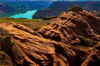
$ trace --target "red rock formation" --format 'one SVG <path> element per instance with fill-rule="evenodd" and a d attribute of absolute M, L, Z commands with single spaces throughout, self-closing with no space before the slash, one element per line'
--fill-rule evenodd
<path fill-rule="evenodd" d="M 33 65 L 51 65 L 51 66 L 53 65 L 58 66 L 60 63 L 60 66 L 72 65 L 76 65 L 74 64 L 80 65 L 81 61 L 82 63 L 82 60 L 81 59 L 85 57 L 87 53 L 86 51 L 78 49 L 70 45 L 69 45 L 62 43 L 56 42 L 52 40 L 45 39 L 32 34 L 30 29 L 30 31 L 28 31 L 29 29 L 22 25 L 13 23 L 8 23 L 6 24 L 1 24 L 0 27 L 4 28 L 4 30 L 8 31 L 12 38 L 10 38 L 11 39 L 13 40 L 15 44 L 12 45 L 10 40 L 9 40 L 9 38 L 5 38 L 4 41 L 5 42 L 1 44 L 2 50 L 9 54 L 10 57 L 14 59 L 13 60 L 18 64 L 16 65 L 26 65 L 24 64 Z M 79 64 L 77 64 L 78 62 L 80 62 Z M 82 52 L 82 56 L 81 54 Z M 77 62 L 76 61 L 77 59 Z"/>
<path fill-rule="evenodd" d="M 42 34 L 43 37 L 55 40 L 61 42 L 67 43 L 71 43 L 72 41 L 72 44 L 78 43 L 80 42 L 78 38 L 77 39 L 77 35 L 83 36 L 90 39 L 97 40 L 99 41 L 100 39 L 99 31 L 100 19 L 99 17 L 97 17 L 94 15 L 88 12 L 83 10 L 84 11 L 75 11 L 77 12 L 73 11 L 75 12 L 71 11 L 65 12 L 59 15 L 57 18 L 58 21 L 57 21 L 52 24 L 51 24 L 47 27 L 45 27 L 37 31 L 41 34 Z M 67 38 L 67 42 L 66 40 Z"/>
<path fill-rule="evenodd" d="M 91 49 L 89 52 L 89 53 L 84 61 L 81 65 L 82 66 L 92 66 L 90 65 L 95 66 L 100 66 L 100 45 L 99 47 Z"/>
<path fill-rule="evenodd" d="M 95 29 L 100 26 L 97 26 L 91 25 L 95 23 L 93 22 L 88 18 L 91 18 L 96 21 L 99 21 L 99 19 L 100 18 L 96 17 L 90 13 L 83 10 L 84 11 L 73 11 L 65 12 L 61 14 L 56 18 L 57 20 L 57 21 L 52 23 L 48 26 L 44 27 L 37 31 L 34 31 L 22 25 L 14 23 L 6 23 L 0 24 L 0 35 L 6 35 L 6 33 L 12 37 L 10 37 L 8 36 L 4 38 L 0 38 L 0 42 L 1 50 L 8 54 L 12 62 L 12 64 L 7 64 L 10 65 L 15 64 L 18 66 L 89 66 L 94 65 L 99 66 L 100 64 L 100 47 L 99 46 L 86 51 L 87 50 L 80 49 L 73 46 L 71 45 L 80 44 L 81 46 L 81 42 L 79 38 L 78 37 L 79 35 L 90 39 L 94 39 L 99 41 L 99 29 Z M 99 24 L 99 22 L 96 22 L 96 24 Z"/>

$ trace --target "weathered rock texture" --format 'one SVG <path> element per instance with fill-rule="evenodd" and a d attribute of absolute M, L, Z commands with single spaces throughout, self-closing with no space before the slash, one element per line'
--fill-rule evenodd
<path fill-rule="evenodd" d="M 0 42 L 1 50 L 8 54 L 9 59 L 7 60 L 10 60 L 9 64 L 5 64 L 7 63 L 5 61 L 3 65 L 8 65 L 26 66 L 92 66 L 90 65 L 96 66 L 94 65 L 99 66 L 100 64 L 100 45 L 96 47 L 86 51 L 87 50 L 80 49 L 73 46 L 72 45 L 80 44 L 81 46 L 81 41 L 78 37 L 79 35 L 90 39 L 94 40 L 94 39 L 99 41 L 99 24 L 100 18 L 99 18 L 88 12 L 83 10 L 79 11 L 71 11 L 65 12 L 61 14 L 56 18 L 58 20 L 55 22 L 53 22 L 49 25 L 38 30 L 39 31 L 34 31 L 22 25 L 14 23 L 6 23 L 0 24 L 0 35 L 10 35 L 10 37 L 8 36 L 4 38 L 0 38 Z M 94 23 L 95 20 L 95 25 Z"/>
<path fill-rule="evenodd" d="M 79 65 L 81 64 L 77 64 L 79 62 L 81 63 L 82 62 L 81 59 L 85 57 L 87 53 L 87 52 L 76 48 L 66 44 L 57 42 L 50 40 L 42 38 L 44 37 L 39 37 L 35 35 L 34 34 L 34 30 L 32 33 L 31 30 L 27 28 L 24 26 L 18 24 L 12 23 L 6 23 L 8 24 L 4 24 L 0 25 L 0 27 L 4 28 L 4 30 L 7 30 L 12 37 L 13 38 L 6 38 L 4 39 L 4 43 L 1 44 L 2 50 L 6 52 L 16 63 L 18 65 L 23 65 L 27 64 L 28 65 L 33 65 L 31 66 L 36 65 L 34 66 L 39 65 L 52 65 L 50 66 L 54 65 L 58 66 L 59 65 L 64 66 L 69 65 L 73 65 L 75 64 Z M 11 44 L 11 41 L 8 39 L 12 39 L 15 43 L 16 44 Z M 31 31 L 29 33 L 28 29 L 29 30 Z M 77 60 L 77 63 L 75 61 Z M 82 52 L 82 56 L 81 54 Z"/>
<path fill-rule="evenodd" d="M 70 11 L 64 12 L 61 14 L 56 18 L 58 21 L 51 23 L 48 27 L 44 27 L 37 31 L 39 33 L 44 37 L 47 38 L 52 39 L 59 42 L 63 42 L 68 44 L 68 43 L 72 44 L 75 43 L 75 44 L 80 42 L 78 38 L 78 35 L 81 36 L 92 39 L 93 40 L 98 40 L 99 42 L 100 38 L 100 34 L 99 36 L 100 32 L 99 30 L 100 26 L 99 27 L 100 23 L 100 18 L 98 17 L 97 17 L 91 13 L 83 10 L 84 11 L 80 10 L 82 11 L 76 11 L 72 10 L 74 11 L 70 10 L 72 11 L 68 10 Z M 75 8 L 76 10 L 76 7 Z"/>

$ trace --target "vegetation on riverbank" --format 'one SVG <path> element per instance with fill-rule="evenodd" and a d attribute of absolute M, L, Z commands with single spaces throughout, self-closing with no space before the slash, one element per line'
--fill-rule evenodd
<path fill-rule="evenodd" d="M 15 22 L 26 26 L 32 29 L 34 29 L 38 27 L 47 26 L 48 24 L 49 23 L 53 21 L 55 19 L 49 20 L 37 19 L 31 19 L 19 18 L 16 19 L 12 18 L 0 18 L 0 23 L 13 22 Z"/>

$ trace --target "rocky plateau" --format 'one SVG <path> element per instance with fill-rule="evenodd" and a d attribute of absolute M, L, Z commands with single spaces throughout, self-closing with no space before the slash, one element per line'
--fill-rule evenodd
<path fill-rule="evenodd" d="M 77 6 L 75 6 L 70 9 L 67 10 L 67 11 L 60 14 L 55 18 L 53 18 L 57 20 L 53 22 L 52 22 L 47 26 L 45 26 L 36 31 L 30 29 L 23 25 L 12 22 L 8 23 L 4 23 L 0 24 L 0 43 L 1 49 L 3 52 L 0 51 L 0 56 L 3 56 L 3 58 L 1 62 L 1 65 L 5 65 L 12 66 L 16 65 L 17 66 L 100 66 L 100 28 L 100 18 L 89 12 L 84 10 L 81 8 Z M 88 40 L 95 41 L 95 43 L 91 42 L 93 45 L 97 45 L 95 46 L 90 46 L 89 44 L 89 48 L 90 49 L 86 50 L 82 48 L 76 47 L 76 45 L 84 46 L 87 47 L 88 43 L 84 43 L 82 39 L 80 36 L 87 38 Z"/>

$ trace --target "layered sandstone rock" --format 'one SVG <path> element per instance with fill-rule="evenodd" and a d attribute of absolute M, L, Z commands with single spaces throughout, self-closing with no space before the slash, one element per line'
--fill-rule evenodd
<path fill-rule="evenodd" d="M 77 7 L 71 8 L 73 9 L 66 12 L 64 12 L 61 14 L 55 19 L 59 20 L 55 22 L 50 24 L 48 27 L 41 28 L 41 29 L 37 31 L 38 33 L 42 34 L 43 37 L 55 40 L 56 41 L 67 43 L 73 43 L 71 44 L 79 43 L 80 43 L 80 42 L 77 36 L 81 36 L 94 40 L 98 40 L 99 42 L 100 38 L 99 31 L 100 25 L 99 27 L 100 23 L 100 18 L 96 16 L 91 13 L 81 9 L 82 8 L 80 8 L 76 6 Z M 76 8 L 80 10 L 77 11 L 75 10 Z M 66 40 L 67 38 L 67 42 Z"/>
<path fill-rule="evenodd" d="M 88 55 L 84 61 L 81 65 L 82 66 L 100 66 L 100 46 L 97 47 L 90 50 Z"/>
<path fill-rule="evenodd" d="M 90 65 L 96 66 L 94 65 L 99 66 L 100 64 L 100 47 L 99 43 L 98 46 L 94 48 L 92 47 L 88 50 L 79 49 L 73 45 L 81 45 L 81 41 L 78 36 L 82 36 L 90 39 L 100 41 L 99 34 L 99 29 L 97 29 L 100 22 L 99 21 L 100 18 L 95 16 L 92 14 L 86 11 L 82 10 L 76 11 L 77 10 L 72 11 L 70 10 L 68 11 L 63 13 L 58 16 L 57 17 L 55 22 L 53 22 L 49 25 L 45 27 L 43 27 L 37 31 L 34 31 L 22 25 L 11 22 L 12 23 L 6 23 L 0 24 L 0 35 L 4 37 L 2 37 L 0 38 L 0 42 L 1 50 L 8 54 L 8 60 L 10 60 L 10 62 L 4 62 L 3 66 L 4 65 L 9 65 L 26 66 L 92 66 Z M 97 24 L 94 24 L 94 21 L 92 22 L 93 19 L 94 20 L 96 21 L 95 23 Z M 5 37 L 6 35 L 11 35 L 9 36 Z M 89 19 L 92 18 L 91 20 Z M 5 64 L 8 63 L 10 64 Z M 96 26 L 94 25 L 98 25 Z"/>
<path fill-rule="evenodd" d="M 16 62 L 17 65 L 24 65 L 26 64 L 31 66 L 35 65 L 33 66 L 44 65 L 42 66 L 48 65 L 52 66 L 52 65 L 56 66 L 60 65 L 61 66 L 72 65 L 76 65 L 74 64 L 80 65 L 81 61 L 82 62 L 81 58 L 82 59 L 86 56 L 87 52 L 83 50 L 79 49 L 76 48 L 70 45 L 69 45 L 62 43 L 56 42 L 52 40 L 45 39 L 41 37 L 37 36 L 32 33 L 31 34 L 31 30 L 29 31 L 28 31 L 29 29 L 22 25 L 17 24 L 13 23 L 3 23 L 5 24 L 1 24 L 0 27 L 4 28 L 4 30 L 8 31 L 11 36 L 11 39 L 10 37 L 6 37 L 4 40 L 4 43 L 1 44 L 2 50 L 6 52 L 10 57 L 11 58 L 12 58 L 14 62 Z M 11 41 L 14 41 L 15 44 L 12 44 Z M 76 63 L 80 62 L 79 64 L 78 64 Z M 82 56 L 81 54 L 82 52 Z M 76 61 L 77 59 L 77 62 Z"/>

